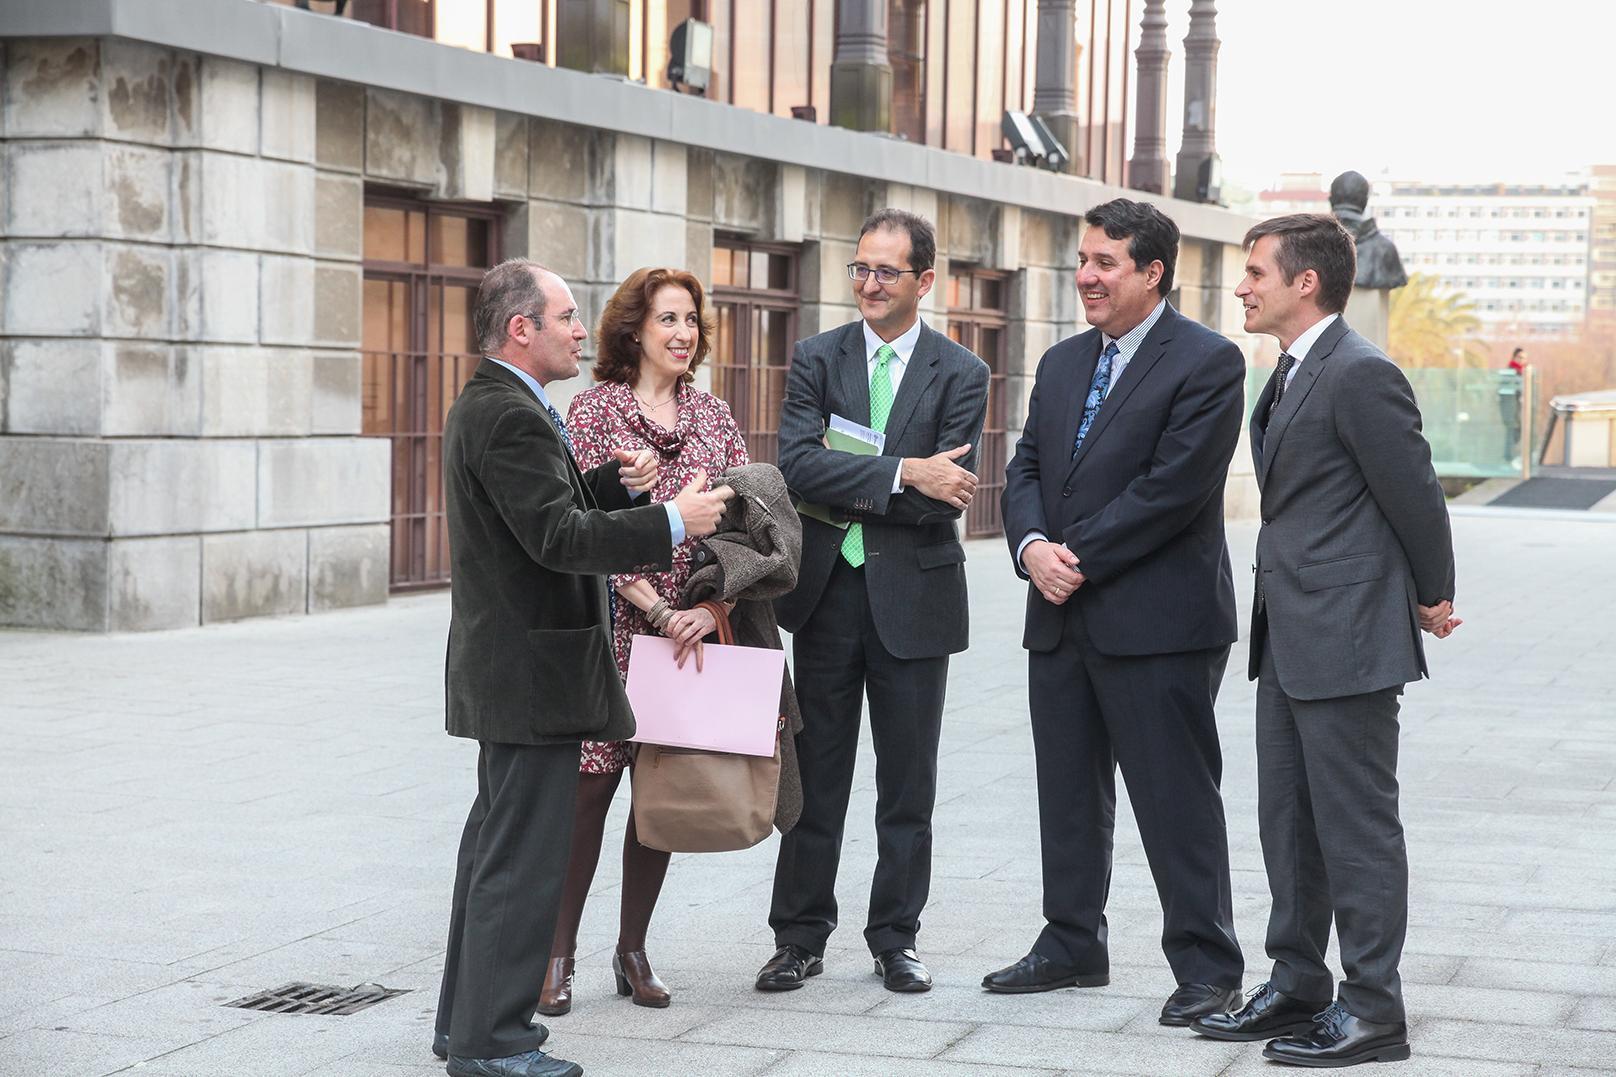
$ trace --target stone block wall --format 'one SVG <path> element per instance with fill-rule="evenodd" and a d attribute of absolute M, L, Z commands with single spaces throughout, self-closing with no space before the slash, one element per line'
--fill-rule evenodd
<path fill-rule="evenodd" d="M 800 335 L 812 335 L 858 317 L 846 271 L 865 215 L 887 204 L 916 211 L 938 225 L 938 282 L 921 307 L 930 325 L 945 331 L 947 277 L 961 265 L 1004 270 L 1011 278 L 1008 347 L 1009 428 L 1019 431 L 1038 358 L 1052 343 L 1083 328 L 1073 282 L 1082 209 L 1022 208 L 915 186 L 758 156 L 580 125 L 532 111 L 504 111 L 118 39 L 13 39 L 0 42 L 0 625 L 99 630 L 161 628 L 381 602 L 389 590 L 391 471 L 389 442 L 361 436 L 364 215 L 366 190 L 410 191 L 426 199 L 499 207 L 503 255 L 533 257 L 567 278 L 591 329 L 617 283 L 642 265 L 680 265 L 711 281 L 714 238 L 726 233 L 795 247 L 799 253 Z M 1185 240 L 1180 297 L 1186 312 L 1228 332 L 1240 319 L 1227 285 L 1239 275 L 1240 251 L 1210 241 Z M 559 408 L 591 381 L 584 376 L 551 389 Z M 1230 487 L 1236 512 L 1249 479 L 1238 458 Z"/>
<path fill-rule="evenodd" d="M 87 630 L 151 629 L 381 601 L 387 589 L 388 446 L 359 435 L 362 186 L 355 161 L 343 158 L 342 112 L 321 108 L 317 83 L 307 76 L 116 39 L 6 40 L 0 53 L 0 275 L 0 624 Z"/>

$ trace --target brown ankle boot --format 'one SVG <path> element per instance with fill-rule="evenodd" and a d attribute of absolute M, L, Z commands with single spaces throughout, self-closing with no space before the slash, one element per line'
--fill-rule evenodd
<path fill-rule="evenodd" d="M 548 964 L 545 978 L 539 996 L 537 1012 L 547 1016 L 558 1016 L 568 1014 L 572 1003 L 572 984 L 575 961 L 571 956 L 563 958 L 552 958 Z"/>
<path fill-rule="evenodd" d="M 618 995 L 624 996 L 632 995 L 632 1001 L 637 1005 L 655 1008 L 664 1008 L 670 1004 L 671 994 L 651 968 L 644 950 L 614 953 L 613 963 Z"/>

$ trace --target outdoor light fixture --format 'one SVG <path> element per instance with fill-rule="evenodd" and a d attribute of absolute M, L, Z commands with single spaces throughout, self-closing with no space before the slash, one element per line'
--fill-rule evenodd
<path fill-rule="evenodd" d="M 1041 166 L 1053 171 L 1063 171 L 1070 159 L 1068 151 L 1040 117 L 1033 115 L 1028 117 L 1044 145 L 1045 152 L 1043 160 L 1039 162 Z"/>
<path fill-rule="evenodd" d="M 710 83 L 713 49 L 713 30 L 710 24 L 690 17 L 675 27 L 670 40 L 670 57 L 667 72 L 668 83 L 676 90 L 683 86 L 704 94 Z"/>
<path fill-rule="evenodd" d="M 1017 163 L 1033 165 L 1055 171 L 1062 171 L 1070 159 L 1069 153 L 1043 121 L 1036 116 L 1014 110 L 1006 110 L 1001 121 L 1001 134 L 1010 143 L 1012 159 Z"/>
<path fill-rule="evenodd" d="M 1022 111 L 1006 110 L 1003 114 L 1001 125 L 1001 134 L 1010 144 L 1016 163 L 1035 163 L 1045 155 L 1045 147 L 1037 130 L 1033 125 L 1031 117 Z"/>

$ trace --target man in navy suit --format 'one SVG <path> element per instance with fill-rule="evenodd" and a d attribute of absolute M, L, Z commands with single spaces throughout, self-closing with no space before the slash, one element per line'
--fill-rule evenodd
<path fill-rule="evenodd" d="M 1163 1006 L 1161 1023 L 1179 1026 L 1238 1002 L 1244 961 L 1233 930 L 1226 828 L 1220 793 L 1221 755 L 1212 707 L 1238 625 L 1223 520 L 1223 488 L 1243 416 L 1244 359 L 1234 343 L 1177 313 L 1165 300 L 1172 288 L 1179 234 L 1174 222 L 1150 205 L 1119 198 L 1088 211 L 1076 280 L 1090 330 L 1055 344 L 1042 358 L 1002 500 L 1005 530 L 1017 573 L 1030 580 L 1023 640 L 1029 654 L 1029 696 L 1038 778 L 1046 926 L 1026 958 L 983 979 L 989 991 L 1016 993 L 1109 983 L 1105 905 L 1110 881 L 1117 767 L 1123 774 L 1164 911 L 1163 948 L 1179 986 Z"/>

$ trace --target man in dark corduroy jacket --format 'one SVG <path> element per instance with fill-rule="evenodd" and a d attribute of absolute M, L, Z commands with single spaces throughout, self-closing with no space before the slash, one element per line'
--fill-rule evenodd
<path fill-rule="evenodd" d="M 623 740 L 634 734 L 634 720 L 612 656 L 606 573 L 666 569 L 677 542 L 715 530 L 728 490 L 706 491 L 702 476 L 670 503 L 633 505 L 657 477 L 654 454 L 620 452 L 604 466 L 582 473 L 571 455 L 566 428 L 545 394 L 545 384 L 576 376 L 585 332 L 567 283 L 535 263 L 513 259 L 489 271 L 479 290 L 473 325 L 485 357 L 448 414 L 442 442 L 451 562 L 452 610 L 446 666 L 447 730 L 479 742 L 478 789 L 461 841 L 434 1047 L 453 1077 L 576 1077 L 582 1068 L 538 1051 L 548 1031 L 532 1022 L 568 856 L 581 739 Z"/>

